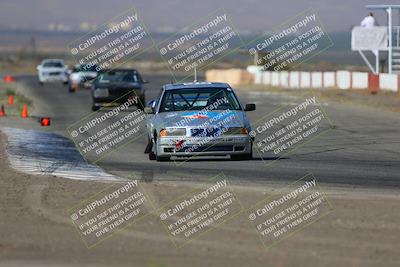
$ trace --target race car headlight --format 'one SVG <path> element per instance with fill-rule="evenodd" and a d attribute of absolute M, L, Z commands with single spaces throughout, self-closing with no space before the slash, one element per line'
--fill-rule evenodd
<path fill-rule="evenodd" d="M 160 132 L 160 137 L 179 136 L 185 136 L 186 134 L 186 129 L 184 128 L 169 128 L 167 129 L 161 129 Z"/>
<path fill-rule="evenodd" d="M 243 127 L 230 127 L 223 133 L 226 135 L 247 135 L 248 133 L 248 132 L 247 128 Z"/>

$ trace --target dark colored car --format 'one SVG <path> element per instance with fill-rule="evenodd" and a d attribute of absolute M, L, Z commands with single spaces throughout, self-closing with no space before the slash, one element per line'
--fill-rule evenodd
<path fill-rule="evenodd" d="M 140 109 L 144 110 L 145 96 L 145 91 L 144 84 L 148 82 L 142 78 L 138 71 L 134 69 L 117 69 L 107 70 L 105 69 L 100 71 L 92 86 L 92 97 L 93 101 L 92 110 L 95 111 L 102 107 L 107 107 L 116 106 L 125 102 L 130 98 L 134 97 L 138 97 L 137 106 Z"/>

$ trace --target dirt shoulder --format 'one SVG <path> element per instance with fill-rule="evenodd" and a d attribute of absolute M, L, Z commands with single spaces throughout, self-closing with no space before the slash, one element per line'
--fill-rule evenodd
<path fill-rule="evenodd" d="M 50 176 L 32 176 L 16 172 L 10 168 L 5 153 L 6 140 L 4 135 L 0 133 L 0 211 L 0 266 L 193 266 L 379 266 L 398 266 L 400 259 L 398 252 L 398 244 L 400 240 L 400 195 L 337 194 L 328 192 L 327 196 L 333 207 L 333 211 L 326 216 L 273 247 L 267 250 L 263 248 L 258 237 L 245 216 L 238 216 L 179 249 L 174 246 L 156 216 L 152 215 L 134 225 L 127 228 L 92 249 L 88 249 L 82 242 L 67 215 L 66 210 L 81 201 L 109 186 L 109 184 L 69 180 Z M 193 189 L 193 185 L 189 183 L 166 183 L 156 182 L 143 185 L 149 195 L 159 203 L 165 203 L 178 195 L 182 195 Z M 235 191 L 244 204 L 253 203 L 259 199 L 267 197 L 272 191 L 258 188 L 243 188 L 235 187 Z"/>

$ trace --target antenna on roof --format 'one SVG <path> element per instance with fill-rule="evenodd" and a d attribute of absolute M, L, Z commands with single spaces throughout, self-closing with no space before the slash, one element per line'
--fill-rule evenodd
<path fill-rule="evenodd" d="M 195 63 L 194 68 L 194 81 L 192 82 L 197 82 L 197 71 L 196 66 L 197 66 Z"/>

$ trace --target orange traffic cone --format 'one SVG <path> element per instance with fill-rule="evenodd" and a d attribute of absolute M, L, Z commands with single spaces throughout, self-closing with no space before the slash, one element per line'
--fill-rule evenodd
<path fill-rule="evenodd" d="M 4 109 L 4 105 L 1 105 L 0 112 L 0 118 L 2 116 L 6 116 L 5 110 Z"/>
<path fill-rule="evenodd" d="M 14 101 L 14 99 L 13 95 L 9 95 L 8 102 L 9 105 L 13 105 Z"/>
<path fill-rule="evenodd" d="M 22 118 L 27 118 L 28 116 L 28 109 L 26 103 L 25 105 L 24 103 L 23 108 L 21 115 Z"/>

